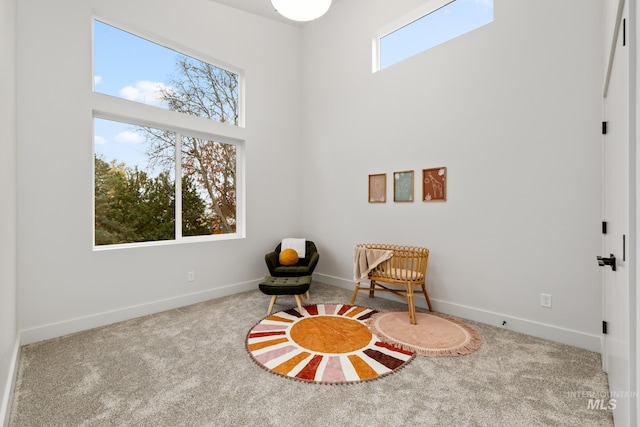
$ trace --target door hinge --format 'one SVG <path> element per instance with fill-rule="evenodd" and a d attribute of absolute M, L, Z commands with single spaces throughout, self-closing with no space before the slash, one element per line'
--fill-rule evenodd
<path fill-rule="evenodd" d="M 607 123 L 608 122 L 604 121 L 602 123 L 602 134 L 605 135 L 607 134 Z"/>
<path fill-rule="evenodd" d="M 607 234 L 607 223 L 606 221 L 602 221 L 602 234 Z"/>
<path fill-rule="evenodd" d="M 602 332 L 603 334 L 607 334 L 607 323 L 606 321 L 602 321 Z"/>
<path fill-rule="evenodd" d="M 622 24 L 623 28 L 622 29 L 622 46 L 626 46 L 626 19 L 623 19 Z"/>

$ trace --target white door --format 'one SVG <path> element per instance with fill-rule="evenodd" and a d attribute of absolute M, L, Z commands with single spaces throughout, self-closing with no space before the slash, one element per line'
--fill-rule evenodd
<path fill-rule="evenodd" d="M 603 184 L 604 198 L 603 209 L 606 232 L 603 236 L 603 254 L 599 264 L 603 266 L 604 319 L 606 322 L 606 332 L 604 339 L 603 366 L 608 375 L 611 396 L 610 407 L 613 408 L 615 425 L 630 426 L 630 336 L 629 249 L 629 118 L 629 40 L 625 33 L 628 27 L 627 6 L 620 2 L 622 9 L 617 18 L 619 25 L 614 26 L 619 29 L 607 35 L 609 48 L 613 53 L 608 84 L 603 101 L 603 113 L 606 124 L 606 132 L 603 136 Z"/>

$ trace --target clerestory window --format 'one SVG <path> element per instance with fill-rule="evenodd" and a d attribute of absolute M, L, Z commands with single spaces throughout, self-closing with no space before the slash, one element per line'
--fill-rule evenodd
<path fill-rule="evenodd" d="M 493 21 L 493 0 L 431 0 L 417 10 L 381 29 L 374 38 L 373 72 L 375 72 L 483 26 Z"/>

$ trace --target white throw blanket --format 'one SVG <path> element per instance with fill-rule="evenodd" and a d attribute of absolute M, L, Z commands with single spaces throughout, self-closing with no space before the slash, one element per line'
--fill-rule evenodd
<path fill-rule="evenodd" d="M 281 251 L 285 249 L 294 249 L 297 253 L 299 258 L 306 258 L 306 239 L 302 238 L 284 238 L 281 243 Z"/>
<path fill-rule="evenodd" d="M 387 260 L 393 256 L 393 251 L 389 250 L 375 249 L 368 249 L 363 246 L 356 245 L 354 248 L 354 280 L 360 281 L 361 280 L 366 279 L 370 271 L 374 269 L 379 264 Z"/>

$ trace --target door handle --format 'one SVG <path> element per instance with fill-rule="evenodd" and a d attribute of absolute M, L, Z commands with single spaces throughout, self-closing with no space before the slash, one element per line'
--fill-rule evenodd
<path fill-rule="evenodd" d="M 597 256 L 598 264 L 603 267 L 608 265 L 609 266 L 613 269 L 611 270 L 616 271 L 616 259 L 614 255 L 610 253 L 610 257 L 608 258 Z"/>

